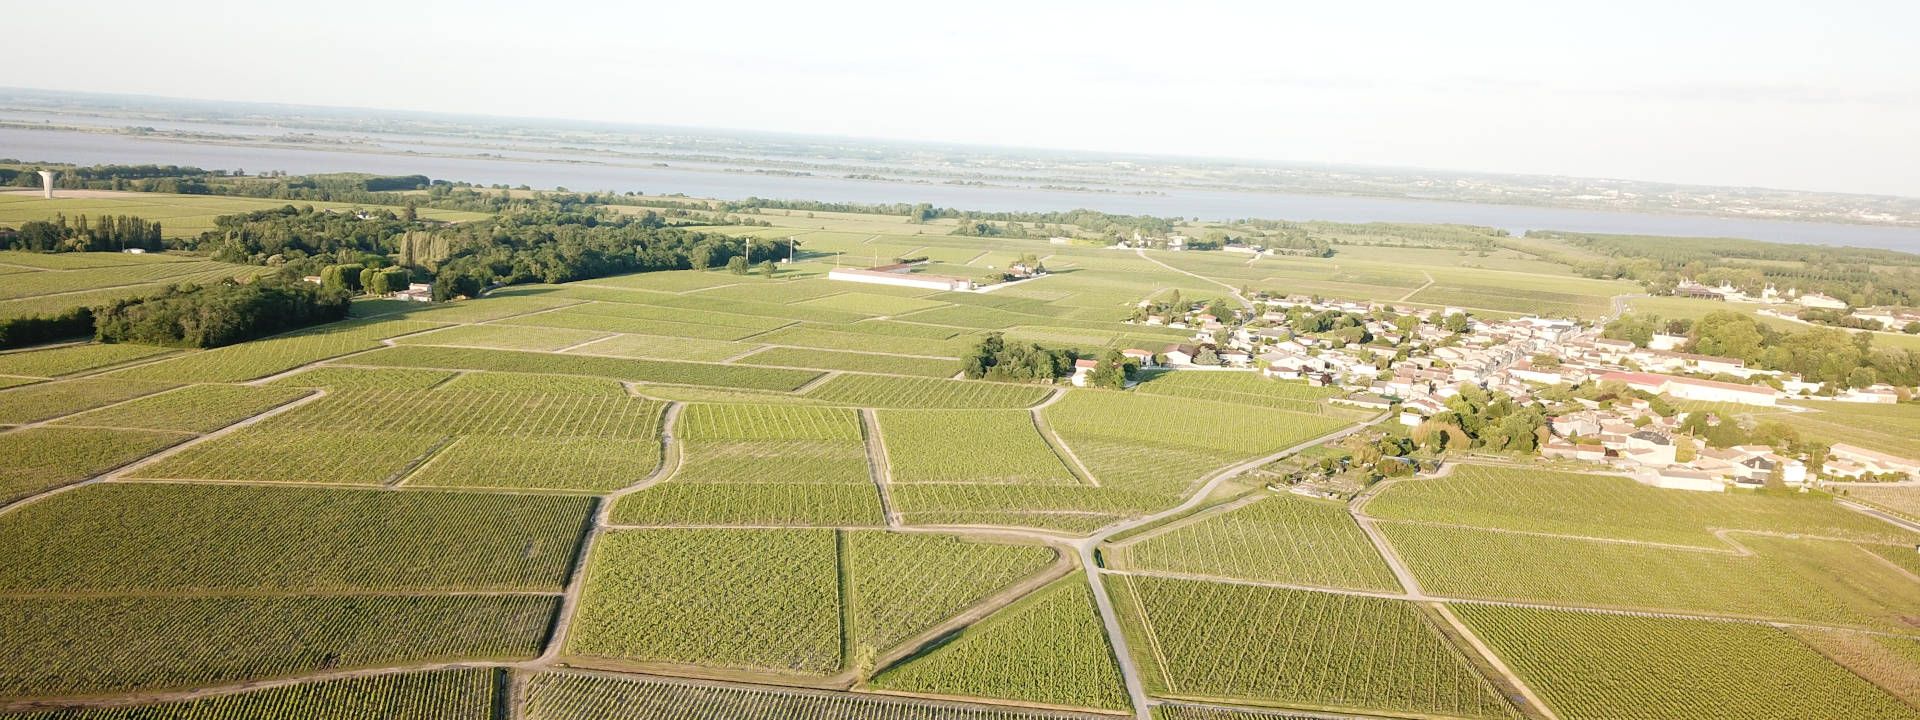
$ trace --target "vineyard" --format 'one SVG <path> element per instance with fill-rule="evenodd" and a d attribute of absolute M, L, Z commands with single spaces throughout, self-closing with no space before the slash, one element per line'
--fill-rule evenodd
<path fill-rule="evenodd" d="M 169 349 L 143 345 L 86 343 L 42 350 L 23 351 L 0 354 L 0 375 L 51 378 L 132 362 L 166 353 Z"/>
<path fill-rule="evenodd" d="M 1039 433 L 1029 412 L 1016 410 L 958 410 L 954 411 L 886 410 L 878 413 L 893 483 L 994 483 L 1075 485 L 1081 483 L 1058 454 Z"/>
<path fill-rule="evenodd" d="M 8 460 L 0 466 L 0 503 L 8 503 L 53 488 L 101 474 L 188 439 L 189 435 L 167 432 L 81 428 L 37 427 L 0 433 L 0 456 Z"/>
<path fill-rule="evenodd" d="M 62 418 L 54 424 L 203 433 L 209 432 L 308 395 L 307 391 L 295 388 L 259 387 L 228 385 L 196 385 L 148 396 L 119 404 Z"/>
<path fill-rule="evenodd" d="M 174 720 L 255 720 L 261 718 L 302 718 L 306 720 L 360 720 L 377 717 L 383 720 L 491 720 L 496 701 L 496 670 L 464 669 L 433 672 L 392 674 L 291 685 L 159 705 L 11 713 L 0 712 L 0 720 L 152 720 L 159 717 Z"/>
<path fill-rule="evenodd" d="M 1623 477 L 1460 463 L 1442 475 L 1377 484 L 1353 504 L 1262 490 L 1270 475 L 1222 473 L 1377 416 L 1327 402 L 1341 391 L 1229 371 L 1149 371 L 1124 390 L 955 379 L 962 357 L 989 331 L 1055 348 L 1159 347 L 1192 339 L 1192 331 L 1121 322 L 1174 295 L 1209 304 L 1229 286 L 1510 308 L 1601 308 L 1619 283 L 1555 274 L 1493 288 L 1496 279 L 1555 264 L 1517 252 L 1340 246 L 1341 259 L 1154 252 L 1198 279 L 1129 252 L 1044 244 L 1049 277 L 980 293 L 853 285 L 824 277 L 834 257 L 928 255 L 931 270 L 973 276 L 1042 245 L 1024 238 L 949 235 L 961 222 L 633 196 L 635 203 L 687 203 L 695 231 L 803 241 L 806 250 L 771 277 L 670 270 L 560 284 L 519 283 L 448 303 L 356 298 L 347 321 L 206 351 L 83 343 L 0 355 L 0 720 L 315 718 L 598 720 L 1293 720 L 1323 715 L 1460 720 L 1698 718 L 1920 718 L 1917 536 L 1817 492 L 1684 493 L 1646 487 Z M 33 303 L 90 301 L 247 267 L 160 256 L 0 253 L 0 316 Z M 1849 438 L 1879 449 L 1911 446 L 1910 406 L 1779 412 L 1810 438 Z M 1920 517 L 1920 496 L 1890 485 L 1842 484 L 1833 495 Z M 1394 228 L 1352 226 L 1329 237 L 1415 241 Z M 1136 709 L 1125 677 L 1136 669 L 1148 704 Z M 1387 558 L 1402 562 L 1419 587 L 1403 588 Z"/>
<path fill-rule="evenodd" d="M 29 599 L 0 597 L 0 625 L 10 629 L 0 636 L 0 699 L 105 693 L 232 682 L 238 680 L 410 662 L 526 659 L 538 654 L 559 602 L 554 596 L 346 596 L 304 597 L 92 597 Z"/>
<path fill-rule="evenodd" d="M 1819 412 L 1785 413 L 1775 417 L 1800 430 L 1807 437 L 1829 443 L 1845 443 L 1906 457 L 1920 456 L 1920 415 L 1912 404 L 1887 405 L 1833 402 L 1808 402 L 1801 405 L 1814 408 Z"/>
<path fill-rule="evenodd" d="M 151 590 L 509 590 L 558 592 L 564 584 L 592 504 L 588 499 L 569 497 L 159 483 L 102 483 L 54 496 L 14 511 L 0 527 L 0 542 L 10 549 L 9 563 L 0 568 L 0 592 L 93 592 Z"/>
<path fill-rule="evenodd" d="M 0 391 L 0 424 L 24 424 L 42 421 L 171 389 L 176 386 L 168 383 L 123 380 L 112 378 L 81 378 L 26 386 Z"/>
<path fill-rule="evenodd" d="M 917 409 L 962 408 L 988 409 L 1001 408 L 1025 408 L 1041 402 L 1050 391 L 1045 387 L 974 381 L 847 374 L 835 376 L 812 389 L 806 396 L 840 404 L 864 407 Z"/>
<path fill-rule="evenodd" d="M 837 535 L 829 530 L 688 529 L 613 532 L 602 536 L 593 548 L 587 571 L 586 588 L 567 640 L 566 652 L 587 662 L 660 663 L 751 669 L 790 674 L 829 675 L 842 666 Z"/>
<path fill-rule="evenodd" d="M 1449 477 L 1396 483 L 1366 505 L 1366 512 L 1377 517 L 1575 536 L 1684 544 L 1723 550 L 1726 545 L 1713 537 L 1711 529 L 1734 529 L 1809 535 L 1886 543 L 1908 542 L 1911 536 L 1890 525 L 1843 508 L 1821 495 L 1670 492 L 1618 477 L 1462 464 Z"/>
<path fill-rule="evenodd" d="M 1757 553 L 1749 556 L 1720 552 L 1399 523 L 1384 523 L 1380 526 L 1426 591 L 1444 596 L 1549 602 L 1569 605 L 1672 610 L 1900 629 L 1920 608 L 1920 596 L 1908 591 L 1914 581 L 1849 543 L 1736 535 L 1737 540 Z M 1581 566 L 1579 573 L 1539 573 L 1538 568 Z"/>
<path fill-rule="evenodd" d="M 350 364 L 380 367 L 406 367 L 597 376 L 642 383 L 680 384 L 770 390 L 794 390 L 819 375 L 813 371 L 723 365 L 532 352 L 425 346 L 399 346 L 384 348 L 353 357 Z"/>
<path fill-rule="evenodd" d="M 1368 709 L 1463 718 L 1513 718 L 1517 714 L 1457 650 L 1453 648 L 1412 603 L 1377 598 L 1128 575 L 1115 583 L 1116 603 L 1143 629 L 1133 648 L 1150 685 L 1175 697 L 1322 709 Z"/>
<path fill-rule="evenodd" d="M 1453 610 L 1566 720 L 1627 720 L 1708 717 L 1737 717 L 1758 720 L 1795 720 L 1814 717 L 1895 719 L 1920 717 L 1919 711 L 1819 655 L 1780 629 L 1754 624 L 1623 616 L 1494 606 L 1460 605 Z"/>
<path fill-rule="evenodd" d="M 1085 580 L 1075 573 L 998 612 L 928 652 L 878 674 L 871 683 L 881 689 L 996 698 L 1040 705 L 1125 710 L 1129 705 L 1112 652 L 1100 627 Z"/>
<path fill-rule="evenodd" d="M 851 600 L 849 638 L 856 660 L 865 652 L 883 652 L 1011 584 L 1045 569 L 1059 555 L 1055 550 L 1037 545 L 1015 545 L 973 541 L 937 534 L 857 531 L 845 534 L 848 595 Z"/>
<path fill-rule="evenodd" d="M 1317 586 L 1393 592 L 1400 586 L 1369 540 L 1341 505 L 1288 495 L 1266 496 L 1228 511 L 1206 515 L 1109 546 L 1105 552 L 1111 566 L 1120 569 L 1152 570 Z"/>
<path fill-rule="evenodd" d="M 922 702 L 889 696 L 703 684 L 696 681 L 667 681 L 638 678 L 630 679 L 559 672 L 538 674 L 529 682 L 523 716 L 528 720 L 1060 720 L 1065 716 L 1003 708 Z"/>

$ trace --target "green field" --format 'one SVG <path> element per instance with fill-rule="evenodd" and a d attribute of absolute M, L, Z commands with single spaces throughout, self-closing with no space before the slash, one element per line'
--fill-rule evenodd
<path fill-rule="evenodd" d="M 1510 666 L 1559 718 L 1905 718 L 1920 708 L 1919 536 L 1833 501 L 1837 495 L 1920 518 L 1910 488 L 1846 483 L 1806 492 L 1667 492 L 1618 477 L 1450 461 L 1445 476 L 1391 481 L 1350 505 L 1261 489 L 1266 472 L 1225 478 L 1191 506 L 1180 507 L 1222 470 L 1301 447 L 1377 415 L 1328 403 L 1342 391 L 1237 372 L 1153 371 L 1125 390 L 953 379 L 984 334 L 1090 353 L 1191 341 L 1191 331 L 1126 322 L 1150 299 L 1224 300 L 1230 287 L 1427 307 L 1462 306 L 1485 318 L 1536 311 L 1596 316 L 1637 283 L 1590 279 L 1531 251 L 1557 246 L 1465 227 L 1177 222 L 1179 232 L 1302 233 L 1337 243 L 1333 257 L 1115 251 L 1084 243 L 950 235 L 958 220 L 761 209 L 653 196 L 684 231 L 803 241 L 801 256 L 773 276 L 667 270 L 557 284 L 523 282 L 443 304 L 356 299 L 347 320 L 207 351 L 83 343 L 0 354 L 0 719 L 519 718 L 533 720 L 1093 720 L 1134 710 L 1107 620 L 1119 626 L 1158 720 L 1297 720 L 1324 715 L 1460 720 L 1537 718 L 1496 666 Z M 0 318 L 264 270 L 171 253 L 0 253 Z M 835 264 L 925 254 L 929 271 L 977 276 L 1032 251 L 1053 274 L 983 294 L 858 285 L 824 277 Z M 1768 412 L 1810 438 L 1916 454 L 1920 427 L 1910 407 L 1809 403 L 1815 412 Z M 90 203 L 146 202 L 174 235 L 225 204 L 282 202 L 152 196 Z M 1420 586 L 1404 589 L 1368 530 L 1375 530 Z M 1092 237 L 1106 230 L 1028 224 L 1026 230 Z M 1098 532 L 1095 562 L 1084 568 L 1075 544 Z M 516 279 L 542 276 L 541 261 L 515 261 Z M 1689 409 L 1758 417 L 1753 409 L 1694 404 Z M 0 201 L 0 224 L 27 206 Z"/>
<path fill-rule="evenodd" d="M 1130 643 L 1150 687 L 1173 697 L 1243 704 L 1334 710 L 1379 711 L 1428 716 L 1471 718 L 1513 718 L 1518 714 L 1412 603 L 1377 598 L 1162 578 L 1124 577 L 1114 583 L 1116 603 L 1132 620 Z"/>
<path fill-rule="evenodd" d="M 1393 592 L 1401 588 L 1365 534 L 1347 513 L 1344 505 L 1286 495 L 1256 498 L 1252 503 L 1223 512 L 1206 514 L 1107 547 L 1106 555 L 1112 568 L 1151 570 L 1315 586 Z"/>
<path fill-rule="evenodd" d="M 883 695 L 775 689 L 763 686 L 731 686 L 695 682 L 613 677 L 557 672 L 539 674 L 530 680 L 523 715 L 528 720 L 1047 720 L 1060 720 L 1061 715 L 997 707 L 960 705 L 949 702 L 930 703 Z"/>
<path fill-rule="evenodd" d="M 1920 613 L 1920 593 L 1913 592 L 1914 580 L 1851 543 L 1745 535 L 1731 536 L 1755 554 L 1667 547 L 1401 523 L 1381 523 L 1381 528 L 1427 592 L 1443 596 L 1556 603 L 1564 605 L 1664 610 L 1728 616 L 1779 619 L 1900 631 L 1908 626 L 1906 619 Z M 1580 572 L 1540 572 L 1542 568 L 1579 567 Z M 1912 546 L 1883 546 L 1911 553 Z"/>
<path fill-rule="evenodd" d="M 998 612 L 928 652 L 877 675 L 872 682 L 877 688 L 994 698 L 1052 706 L 1121 709 L 1129 707 L 1113 654 L 1094 614 L 1092 597 L 1084 580 L 1077 575 L 1063 579 Z"/>
<path fill-rule="evenodd" d="M 999 483 L 1076 485 L 1081 483 L 1064 460 L 1039 433 L 1029 412 L 1016 410 L 886 410 L 878 413 L 893 483 Z"/>
<path fill-rule="evenodd" d="M 1920 712 L 1835 664 L 1782 631 L 1765 625 L 1609 615 L 1462 604 L 1453 609 L 1562 717 L 1571 720 L 1623 720 L 1707 717 L 1738 717 L 1759 720 L 1795 720 L 1803 718 L 1915 718 Z"/>
<path fill-rule="evenodd" d="M 481 668 L 414 673 L 400 673 L 289 685 L 261 690 L 239 692 L 180 702 L 126 707 L 76 708 L 40 712 L 0 713 L 0 720 L 150 720 L 168 718 L 175 720 L 244 720 L 260 718 L 305 718 L 311 720 L 357 720 L 374 717 L 390 720 L 490 720 L 497 701 L 496 671 Z"/>
<path fill-rule="evenodd" d="M 358 209 L 378 209 L 384 206 L 310 201 L 293 201 L 225 196 L 127 192 L 110 194 L 104 197 L 57 197 L 51 200 L 24 194 L 0 194 L 0 225 L 17 226 L 21 223 L 36 220 L 52 220 L 56 214 L 71 217 L 82 215 L 93 216 L 131 215 L 161 223 L 166 237 L 192 237 L 214 228 L 214 218 L 224 215 L 280 208 L 291 204 L 303 206 L 310 205 L 319 210 L 348 211 Z M 418 212 L 421 218 L 451 222 L 462 222 L 483 219 L 486 215 L 479 213 L 421 208 Z M 397 212 L 399 208 L 387 208 Z"/>
<path fill-rule="evenodd" d="M 533 595 L 395 596 L 301 596 L 0 598 L 0 624 L 10 629 L 0 640 L 0 698 L 68 696 L 223 683 L 336 669 L 414 662 L 529 658 L 537 655 L 558 606 L 558 597 Z"/>
<path fill-rule="evenodd" d="M 1646 486 L 1622 477 L 1462 464 L 1446 478 L 1413 480 L 1394 484 L 1366 505 L 1366 513 L 1380 518 L 1452 524 L 1581 537 L 1662 542 L 1717 549 L 1726 547 L 1711 532 L 1716 529 L 1747 530 L 1798 534 L 1882 543 L 1908 542 L 1911 535 L 1881 521 L 1845 509 L 1822 495 L 1676 492 Z"/>
<path fill-rule="evenodd" d="M 590 500 L 568 497 L 155 483 L 103 483 L 51 497 L 9 513 L 0 533 L 11 554 L 0 574 L 0 592 L 55 592 L 263 590 L 291 591 L 400 590 L 478 590 L 559 592 L 565 581 L 592 506 Z"/>

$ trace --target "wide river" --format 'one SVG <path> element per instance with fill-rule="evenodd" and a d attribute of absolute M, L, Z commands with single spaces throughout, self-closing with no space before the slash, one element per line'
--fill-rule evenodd
<path fill-rule="evenodd" d="M 228 146 L 84 132 L 0 128 L 0 159 L 87 164 L 170 164 L 255 172 L 277 170 L 293 173 L 355 172 L 426 175 L 435 179 L 544 188 L 673 194 L 726 199 L 753 197 L 863 203 L 929 203 L 936 206 L 985 211 L 1052 211 L 1088 208 L 1109 212 L 1212 219 L 1255 218 L 1371 222 L 1457 223 L 1504 228 L 1518 234 L 1530 229 L 1694 237 L 1735 237 L 1771 241 L 1882 248 L 1920 253 L 1920 228 L 1765 220 L 1364 197 L 1173 189 L 1158 195 L 1061 191 L 1010 187 L 982 187 L 821 177 L 796 177 L 673 167 L 641 167 L 483 157 L 442 157 L 333 150 Z"/>

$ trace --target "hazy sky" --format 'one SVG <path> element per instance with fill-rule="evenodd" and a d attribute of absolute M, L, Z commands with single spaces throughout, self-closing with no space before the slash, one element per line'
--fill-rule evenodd
<path fill-rule="evenodd" d="M 781 3 L 357 2 L 55 2 L 6 2 L 1 25 L 16 42 L 12 59 L 0 64 L 0 86 L 619 121 L 1040 147 L 1604 177 L 1920 195 L 1920 2 L 1433 2 L 1143 2 Z M 29 56 L 27 38 L 46 38 L 43 56 Z"/>

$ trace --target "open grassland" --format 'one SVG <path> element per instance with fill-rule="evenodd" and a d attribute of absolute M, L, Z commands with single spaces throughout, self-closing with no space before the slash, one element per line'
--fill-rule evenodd
<path fill-rule="evenodd" d="M 870 682 L 874 687 L 899 691 L 992 698 L 1042 705 L 1120 710 L 1130 707 L 1113 653 L 1102 631 L 1085 578 L 1074 573 L 962 630 L 943 644 L 880 673 Z"/>
<path fill-rule="evenodd" d="M 610 532 L 598 540 L 588 561 L 585 593 L 567 640 L 566 653 L 587 662 L 654 663 L 748 669 L 788 674 L 829 675 L 842 666 L 837 535 L 829 530 L 775 530 L 691 529 Z"/>
<path fill-rule="evenodd" d="M 1050 389 L 1038 386 L 976 381 L 846 374 L 833 377 L 810 390 L 806 396 L 840 404 L 864 407 L 917 409 L 960 408 L 988 409 L 1029 407 L 1044 399 Z"/>
<path fill-rule="evenodd" d="M 911 699 L 871 694 L 776 689 L 764 686 L 726 686 L 693 682 L 553 672 L 538 674 L 529 681 L 522 716 L 529 720 L 1060 720 L 1063 715 L 999 707 L 969 706 L 946 702 L 930 703 Z"/>
<path fill-rule="evenodd" d="M 39 427 L 0 433 L 0 457 L 7 460 L 0 464 L 0 503 L 10 503 L 37 493 L 102 474 L 190 438 L 186 433 L 85 428 Z"/>
<path fill-rule="evenodd" d="M 937 534 L 870 531 L 845 533 L 845 574 L 849 601 L 847 633 L 854 660 L 890 649 L 1006 587 L 1047 567 L 1059 554 L 1046 546 L 984 542 Z"/>
<path fill-rule="evenodd" d="M 1368 597 L 1141 576 L 1123 576 L 1113 583 L 1117 606 L 1132 619 L 1137 638 L 1131 644 L 1149 687 L 1168 696 L 1246 704 L 1468 718 L 1512 718 L 1518 716 L 1489 682 L 1409 602 Z"/>
<path fill-rule="evenodd" d="M 1058 454 L 1040 434 L 1029 412 L 1018 410 L 886 410 L 878 413 L 893 482 L 1056 484 L 1073 485 L 1081 483 Z"/>
<path fill-rule="evenodd" d="M 1741 535 L 1734 537 L 1756 553 L 1747 557 L 1733 553 L 1402 523 L 1381 523 L 1384 532 L 1427 592 L 1448 596 L 1618 608 L 1646 609 L 1786 620 L 1897 630 L 1907 627 L 1904 619 L 1920 615 L 1920 593 L 1914 592 L 1914 580 L 1851 543 Z M 1542 568 L 1579 568 L 1573 572 L 1543 572 Z"/>
<path fill-rule="evenodd" d="M 310 391 L 301 388 L 259 387 L 232 385 L 195 385 L 143 397 L 107 407 L 64 417 L 54 424 L 205 433 L 258 414 L 308 395 Z"/>
<path fill-rule="evenodd" d="M 13 552 L 0 573 L 0 592 L 250 591 L 448 590 L 557 591 L 564 585 L 593 504 L 590 499 L 552 496 L 157 483 L 96 483 L 12 511 L 0 528 L 0 537 Z"/>
<path fill-rule="evenodd" d="M 51 348 L 12 352 L 0 354 L 0 375 L 51 378 L 117 365 L 155 356 L 169 351 L 169 349 L 142 345 L 85 343 Z"/>
<path fill-rule="evenodd" d="M 490 720 L 498 699 L 496 677 L 500 671 L 473 668 L 414 673 L 398 673 L 297 684 L 154 705 L 65 709 L 40 712 L 0 713 L 0 720 L 294 720 L 359 720 L 376 717 L 385 720 Z"/>
<path fill-rule="evenodd" d="M 1314 586 L 1395 592 L 1401 588 L 1390 570 L 1342 504 L 1306 499 L 1290 495 L 1272 495 L 1223 512 L 1208 513 L 1108 547 L 1104 552 L 1110 566 L 1120 569 L 1153 570 Z"/>
<path fill-rule="evenodd" d="M 10 629 L 0 636 L 0 698 L 70 696 L 225 683 L 319 671 L 411 662 L 522 659 L 537 655 L 559 604 L 557 596 L 465 596 L 137 597 L 0 598 L 0 625 Z"/>
<path fill-rule="evenodd" d="M 1920 712 L 1816 653 L 1780 629 L 1754 624 L 1611 615 L 1479 605 L 1457 605 L 1453 609 L 1561 717 L 1570 720 L 1622 720 L 1717 717 L 1737 717 L 1755 720 L 1800 720 L 1806 718 L 1920 718 Z"/>
<path fill-rule="evenodd" d="M 642 383 L 660 383 L 787 391 L 797 389 L 820 374 L 814 371 L 773 368 L 758 368 L 723 365 L 532 352 L 440 347 L 401 346 L 384 348 L 353 357 L 350 364 L 363 366 L 402 367 L 597 376 Z"/>
<path fill-rule="evenodd" d="M 215 228 L 214 220 L 217 216 L 280 208 L 291 205 L 341 212 L 384 209 L 399 213 L 401 208 L 386 206 L 314 201 L 292 201 L 262 198 L 134 192 L 114 193 L 108 196 L 58 197 L 64 191 L 56 191 L 56 197 L 50 200 L 34 195 L 0 193 L 0 225 L 17 225 L 34 220 L 52 220 L 57 214 L 72 218 L 82 215 L 93 217 L 131 215 L 161 223 L 165 236 L 171 238 L 193 237 Z M 485 219 L 487 215 L 481 213 L 421 208 L 416 211 L 423 219 L 457 222 Z"/>
<path fill-rule="evenodd" d="M 1807 402 L 1799 404 L 1818 410 L 1814 412 L 1789 413 L 1770 416 L 1797 428 L 1806 438 L 1831 444 L 1844 443 L 1909 458 L 1920 457 L 1920 405 L 1908 403 L 1890 405 L 1830 402 Z"/>
<path fill-rule="evenodd" d="M 1449 477 L 1395 482 L 1365 506 L 1366 512 L 1376 517 L 1574 536 L 1683 544 L 1719 549 L 1726 546 L 1711 535 L 1715 528 L 1790 533 L 1874 542 L 1908 542 L 1912 535 L 1879 520 L 1849 511 L 1822 495 L 1676 492 L 1646 486 L 1622 477 L 1468 465 L 1462 464 Z"/>

